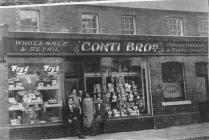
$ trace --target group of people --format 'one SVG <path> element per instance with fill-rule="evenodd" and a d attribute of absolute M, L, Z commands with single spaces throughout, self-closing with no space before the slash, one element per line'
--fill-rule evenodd
<path fill-rule="evenodd" d="M 93 98 L 89 96 L 88 92 L 84 92 L 81 90 L 77 93 L 76 89 L 74 88 L 73 88 L 70 93 L 67 99 L 66 103 L 63 107 L 62 112 L 64 127 L 65 125 L 67 134 L 75 135 L 79 137 L 80 138 L 85 138 L 84 134 L 90 135 L 94 135 L 98 134 L 100 127 L 104 122 L 108 115 L 104 105 L 102 103 L 96 102 L 98 103 L 93 103 Z"/>

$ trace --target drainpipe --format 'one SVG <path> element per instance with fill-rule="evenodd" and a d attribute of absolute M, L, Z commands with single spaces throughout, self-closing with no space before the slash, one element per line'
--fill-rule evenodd
<path fill-rule="evenodd" d="M 9 26 L 6 24 L 1 24 L 0 27 L 0 62 L 5 62 L 6 60 L 6 54 L 4 53 L 6 53 L 4 48 L 5 48 L 4 42 L 3 41 L 3 37 L 6 37 L 8 34 Z"/>

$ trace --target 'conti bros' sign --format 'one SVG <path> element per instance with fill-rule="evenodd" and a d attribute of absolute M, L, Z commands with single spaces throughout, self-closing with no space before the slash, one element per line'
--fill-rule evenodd
<path fill-rule="evenodd" d="M 207 42 L 189 42 L 183 41 L 179 42 L 171 41 L 156 41 L 136 40 L 130 41 L 124 40 L 120 41 L 116 40 L 117 41 L 111 40 L 58 40 L 52 39 L 54 40 L 30 39 L 13 39 L 8 41 L 7 42 L 7 52 L 10 53 L 37 54 L 35 53 L 62 54 L 105 54 L 103 55 L 110 54 L 132 54 L 136 55 L 145 54 L 149 55 L 162 54 L 168 54 L 172 53 L 177 54 L 203 53 L 207 53 Z"/>

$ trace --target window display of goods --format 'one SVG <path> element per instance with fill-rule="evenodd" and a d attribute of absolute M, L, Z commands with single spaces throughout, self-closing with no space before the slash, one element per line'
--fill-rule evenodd
<path fill-rule="evenodd" d="M 97 83 L 99 84 L 94 84 L 94 91 L 92 92 L 96 93 L 100 93 L 101 91 L 101 84 Z"/>
<path fill-rule="evenodd" d="M 18 105 L 18 103 L 15 98 L 16 97 L 10 97 L 9 99 L 9 103 L 12 105 Z"/>
<path fill-rule="evenodd" d="M 101 84 L 94 84 L 94 101 L 96 102 L 101 99 L 103 103 L 105 103 L 109 104 L 106 108 L 108 115 L 109 118 L 116 117 L 122 117 L 131 116 L 142 115 L 144 110 L 144 106 L 143 93 L 139 91 L 136 84 L 134 80 L 128 80 L 127 76 L 126 79 L 123 75 L 117 76 L 117 73 L 115 77 L 111 77 L 109 81 L 107 80 L 106 79 L 106 83 L 102 84 L 107 86 L 101 86 Z M 101 87 L 106 89 L 101 89 Z M 102 93 L 99 92 L 102 91 Z"/>
<path fill-rule="evenodd" d="M 16 104 L 10 104 L 9 110 L 12 111 L 18 110 L 25 111 L 25 109 L 22 104 L 23 103 L 18 103 Z"/>
<path fill-rule="evenodd" d="M 55 97 L 54 99 L 50 99 L 48 100 L 48 104 L 58 104 L 58 101 Z"/>
<path fill-rule="evenodd" d="M 26 103 L 42 103 L 43 101 L 42 96 L 40 92 L 41 91 L 34 90 L 32 91 L 28 91 L 28 93 L 23 96 L 23 102 Z"/>
<path fill-rule="evenodd" d="M 11 125 L 20 125 L 21 123 L 21 119 L 19 115 L 18 118 L 19 119 L 11 119 L 10 121 Z"/>

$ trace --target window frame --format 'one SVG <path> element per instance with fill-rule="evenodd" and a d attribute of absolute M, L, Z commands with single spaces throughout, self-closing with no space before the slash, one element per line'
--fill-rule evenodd
<path fill-rule="evenodd" d="M 98 34 L 99 32 L 99 18 L 98 14 L 90 13 L 82 13 L 81 18 L 81 24 L 82 28 L 81 26 L 82 33 L 86 33 L 87 34 L 89 33 L 94 34 Z M 89 25 L 89 21 L 86 21 L 88 20 L 90 20 L 90 17 L 89 19 L 85 18 L 82 17 L 84 16 L 92 16 L 92 18 L 90 22 L 91 22 L 91 26 L 93 27 L 94 25 L 93 24 L 95 23 L 96 24 L 96 28 L 88 28 L 82 26 L 86 26 L 86 23 L 85 25 L 83 20 L 85 19 L 86 20 L 85 22 L 88 22 Z M 93 19 L 95 15 L 96 21 L 96 22 L 93 22 Z M 95 33 L 94 31 L 95 29 Z"/>
<path fill-rule="evenodd" d="M 182 95 L 180 97 L 172 98 L 165 98 L 163 93 L 163 96 L 164 102 L 181 101 L 185 101 L 187 97 L 186 98 L 186 93 L 185 78 L 185 67 L 184 63 L 180 62 L 172 61 L 167 62 L 161 63 L 162 75 L 162 82 L 165 83 L 179 82 L 180 83 Z M 166 67 L 166 65 L 175 65 L 173 64 L 177 65 L 174 67 L 179 67 L 179 65 L 182 69 L 181 71 L 182 79 L 180 80 L 164 80 L 164 75 L 163 77 L 164 70 L 162 69 Z"/>
<path fill-rule="evenodd" d="M 136 35 L 136 17 L 132 15 L 123 15 L 121 16 L 120 17 L 120 30 L 121 34 Z M 129 21 L 128 23 L 123 23 L 122 20 L 123 22 L 123 18 L 129 18 L 128 22 Z M 133 28 L 134 29 L 130 30 L 131 25 L 130 22 L 131 20 L 130 19 L 134 20 L 133 21 L 132 25 L 133 23 Z M 124 24 L 128 25 L 129 29 L 125 29 L 121 27 L 124 25 L 126 25 Z M 128 33 L 122 33 L 124 32 L 130 32 Z M 132 32 L 134 33 L 131 33 Z"/>
<path fill-rule="evenodd" d="M 199 32 L 202 33 L 208 33 L 209 32 L 208 23 L 209 25 L 209 20 L 207 19 L 199 19 Z M 208 22 L 206 24 L 203 22 Z M 205 31 L 204 28 L 207 28 Z M 204 27 L 205 26 L 207 27 Z M 203 27 L 203 28 L 202 29 L 202 27 Z"/>
<path fill-rule="evenodd" d="M 20 30 L 29 31 L 39 31 L 40 29 L 40 11 L 39 10 L 27 9 L 22 9 L 24 10 L 19 10 L 20 25 L 19 23 Z M 33 18 L 29 18 L 31 21 L 30 20 L 30 25 L 22 25 L 22 21 L 25 21 L 27 18 L 23 19 L 22 16 L 24 16 L 20 13 L 26 13 L 27 12 L 34 12 L 35 14 L 35 18 L 37 23 L 36 24 L 38 25 L 34 26 L 33 27 L 32 22 Z"/>
<path fill-rule="evenodd" d="M 172 35 L 179 36 L 184 36 L 184 25 L 183 18 L 181 17 L 167 17 L 167 23 L 169 31 Z M 180 25 L 177 25 L 177 23 L 178 22 L 174 20 L 178 20 L 177 19 L 179 20 L 178 23 L 180 23 Z M 180 30 L 177 29 L 181 28 L 180 29 Z"/>
<path fill-rule="evenodd" d="M 196 77 L 207 77 L 208 75 L 208 63 L 206 62 L 200 61 L 202 62 L 196 62 L 195 65 L 195 71 Z M 206 73 L 200 73 L 200 70 L 197 69 L 199 68 L 204 65 L 206 69 Z"/>

